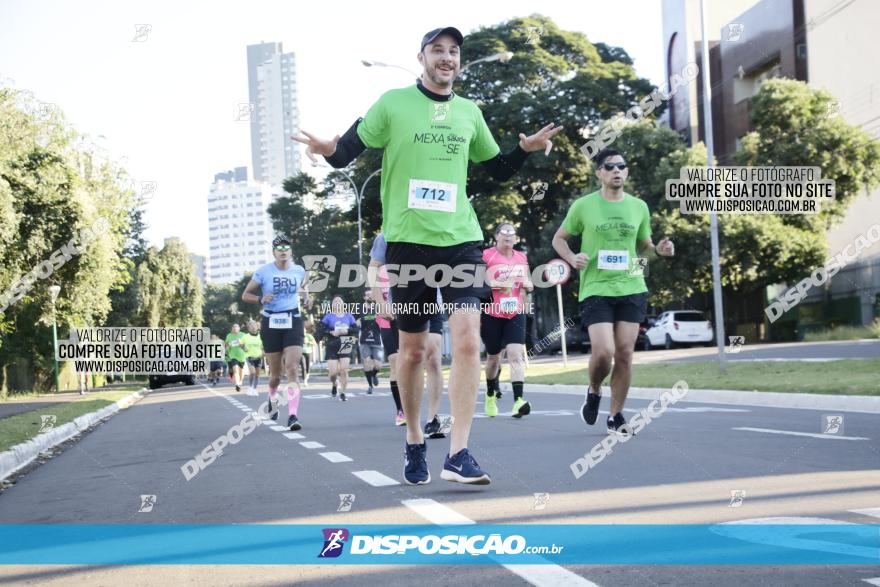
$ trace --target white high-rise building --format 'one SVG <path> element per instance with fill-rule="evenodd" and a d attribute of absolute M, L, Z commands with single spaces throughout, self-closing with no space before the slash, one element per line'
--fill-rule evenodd
<path fill-rule="evenodd" d="M 242 277 L 245 272 L 251 272 L 272 260 L 271 243 L 273 236 L 271 221 L 267 213 L 267 206 L 281 194 L 281 188 L 264 182 L 248 180 L 246 168 L 237 168 L 232 171 L 216 174 L 208 195 L 209 231 L 209 261 L 208 274 L 210 283 L 233 283 Z"/>
<path fill-rule="evenodd" d="M 281 42 L 252 45 L 247 47 L 249 99 L 254 108 L 251 117 L 251 140 L 253 175 L 255 180 L 280 186 L 285 179 L 300 172 L 299 151 L 290 137 L 299 132 L 296 93 L 297 82 L 295 57 L 294 53 L 282 53 Z"/>

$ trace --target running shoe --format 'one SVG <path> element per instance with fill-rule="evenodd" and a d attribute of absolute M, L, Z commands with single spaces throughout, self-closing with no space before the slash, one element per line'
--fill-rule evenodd
<path fill-rule="evenodd" d="M 530 403 L 521 397 L 514 402 L 512 417 L 519 418 L 530 413 L 531 409 Z"/>
<path fill-rule="evenodd" d="M 378 387 L 380 384 L 377 371 L 374 371 L 372 375 L 373 382 L 374 386 Z"/>
<path fill-rule="evenodd" d="M 331 390 L 331 396 L 335 398 L 337 395 L 337 387 L 334 383 Z"/>
<path fill-rule="evenodd" d="M 340 391 L 339 396 L 340 401 L 344 402 L 347 401 L 346 396 L 347 395 L 343 392 L 341 392 Z"/>
<path fill-rule="evenodd" d="M 614 433 L 623 436 L 629 436 L 633 435 L 632 430 L 620 411 L 612 417 L 610 415 L 607 420 L 607 431 L 610 433 Z"/>
<path fill-rule="evenodd" d="M 271 414 L 271 420 L 278 420 L 278 408 L 279 404 L 277 399 L 270 399 L 267 406 L 267 413 Z"/>
<path fill-rule="evenodd" d="M 441 423 L 439 418 L 436 414 L 431 421 L 425 423 L 424 429 L 424 434 L 429 438 L 435 439 L 436 438 L 444 438 L 445 434 L 441 430 Z"/>
<path fill-rule="evenodd" d="M 373 388 L 372 383 L 368 388 L 367 392 L 365 392 L 369 395 L 371 395 L 373 392 Z"/>
<path fill-rule="evenodd" d="M 448 481 L 470 484 L 484 485 L 492 483 L 489 475 L 482 470 L 466 448 L 461 450 L 452 457 L 447 455 L 441 475 L 441 478 Z"/>
<path fill-rule="evenodd" d="M 290 415 L 288 421 L 287 425 L 291 431 L 295 431 L 300 430 L 302 426 L 298 419 L 296 415 Z"/>
<path fill-rule="evenodd" d="M 595 424 L 598 416 L 599 407 L 602 397 L 589 391 L 581 408 L 581 415 L 584 422 L 589 425 Z"/>
<path fill-rule="evenodd" d="M 235 385 L 235 390 L 236 392 L 240 392 L 241 390 L 241 386 L 239 385 Z"/>
<path fill-rule="evenodd" d="M 426 443 L 418 444 L 405 444 L 405 456 L 404 479 L 407 484 L 412 485 L 429 484 L 431 478 L 428 469 L 426 461 Z"/>
<path fill-rule="evenodd" d="M 396 426 L 402 426 L 406 425 L 406 421 L 404 413 L 401 409 L 397 413 L 395 422 Z"/>
<path fill-rule="evenodd" d="M 489 396 L 487 395 L 485 399 L 484 408 L 484 412 L 486 416 L 493 417 L 497 416 L 498 412 L 497 403 L 497 396 Z"/>

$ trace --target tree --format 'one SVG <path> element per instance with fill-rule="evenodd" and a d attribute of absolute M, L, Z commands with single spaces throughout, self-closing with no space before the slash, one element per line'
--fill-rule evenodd
<path fill-rule="evenodd" d="M 127 265 L 122 255 L 130 218 L 125 212 L 134 203 L 120 181 L 121 171 L 117 165 L 100 155 L 87 139 L 74 131 L 57 110 L 37 101 L 27 93 L 8 88 L 0 88 L 0 261 L 0 290 L 5 308 L 0 313 L 0 376 L 6 381 L 5 367 L 15 362 L 27 374 L 15 376 L 39 388 L 48 382 L 53 355 L 51 340 L 52 306 L 48 290 L 49 285 L 61 285 L 61 294 L 54 306 L 61 333 L 67 325 L 85 326 L 101 323 L 110 311 L 110 291 L 127 279 Z"/>
<path fill-rule="evenodd" d="M 147 327 L 185 327 L 200 326 L 202 322 L 203 297 L 200 283 L 186 247 L 181 240 L 172 239 L 160 250 L 154 247 L 149 248 L 145 258 L 136 271 L 135 284 L 138 310 L 136 316 L 138 326 Z"/>

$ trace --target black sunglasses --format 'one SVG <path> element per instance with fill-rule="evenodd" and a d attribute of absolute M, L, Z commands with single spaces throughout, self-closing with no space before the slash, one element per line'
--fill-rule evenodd
<path fill-rule="evenodd" d="M 627 168 L 627 164 L 625 163 L 603 163 L 603 168 L 607 171 L 612 171 L 615 167 L 620 170 L 624 170 Z"/>

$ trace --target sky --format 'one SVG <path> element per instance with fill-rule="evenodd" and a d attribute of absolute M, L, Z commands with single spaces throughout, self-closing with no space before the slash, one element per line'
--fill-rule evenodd
<path fill-rule="evenodd" d="M 239 103 L 248 103 L 246 45 L 280 40 L 284 51 L 296 53 L 301 128 L 327 138 L 343 132 L 387 89 L 408 85 L 412 77 L 399 69 L 363 67 L 361 58 L 397 64 L 417 72 L 419 41 L 425 32 L 443 26 L 455 26 L 465 34 L 512 19 L 538 13 L 551 18 L 561 29 L 582 32 L 592 41 L 623 47 L 634 60 L 637 74 L 659 85 L 664 76 L 660 0 L 545 0 L 539 3 L 519 0 L 433 3 L 426 10 L 411 2 L 308 2 L 151 0 L 124 2 L 40 0 L 0 0 L 0 78 L 13 87 L 32 92 L 38 100 L 53 104 L 78 131 L 93 138 L 138 181 L 155 181 L 156 190 L 146 209 L 147 239 L 159 247 L 166 237 L 180 237 L 193 253 L 208 254 L 207 193 L 215 173 L 238 166 L 251 167 L 249 123 L 235 120 Z M 303 157 L 305 171 L 312 171 Z"/>

